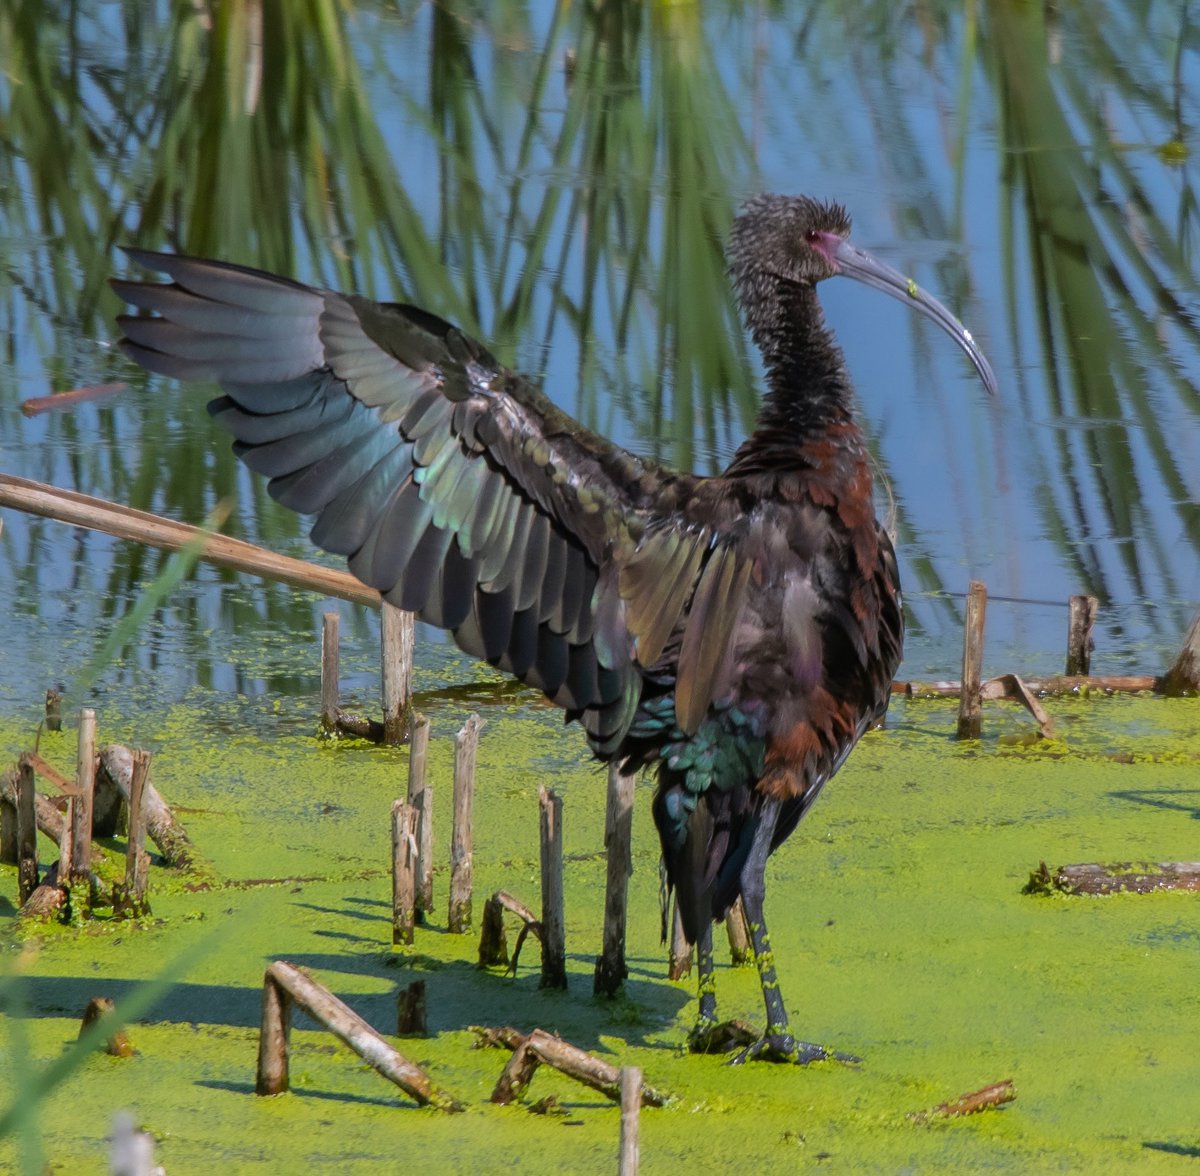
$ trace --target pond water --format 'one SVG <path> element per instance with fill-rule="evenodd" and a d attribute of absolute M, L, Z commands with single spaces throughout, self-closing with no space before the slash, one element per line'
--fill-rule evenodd
<path fill-rule="evenodd" d="M 504 360 L 538 376 L 556 403 L 630 447 L 706 473 L 718 470 L 753 423 L 759 373 L 723 277 L 722 240 L 739 201 L 760 190 L 807 192 L 847 204 L 859 243 L 942 296 L 983 344 L 1000 378 L 995 404 L 948 339 L 896 303 L 850 282 L 823 285 L 821 298 L 845 351 L 896 528 L 911 629 L 904 674 L 957 676 L 962 594 L 973 577 L 990 587 L 988 670 L 1060 671 L 1070 593 L 1101 598 L 1095 670 L 1157 673 L 1170 661 L 1200 595 L 1200 333 L 1195 316 L 1197 34 L 1184 5 L 1119 3 L 1049 10 L 1023 2 L 896 5 L 438 3 L 29 4 L 0 0 L 0 336 L 0 469 L 199 523 L 219 500 L 233 496 L 227 531 L 308 558 L 305 528 L 241 470 L 204 411 L 205 394 L 139 373 L 112 348 L 118 304 L 103 279 L 130 270 L 117 244 L 184 249 L 426 306 L 480 334 Z M 200 688 L 270 695 L 313 691 L 318 599 L 201 567 L 143 623 L 136 638 L 75 702 L 117 691 L 153 708 Z M 1 545 L 0 708 L 32 715 L 48 682 L 69 684 L 164 564 L 158 554 L 5 510 Z M 122 394 L 66 412 L 24 417 L 23 399 L 115 379 L 129 384 Z M 376 619 L 349 606 L 348 688 L 372 690 Z M 436 668 L 443 638 L 423 632 L 421 657 Z"/>

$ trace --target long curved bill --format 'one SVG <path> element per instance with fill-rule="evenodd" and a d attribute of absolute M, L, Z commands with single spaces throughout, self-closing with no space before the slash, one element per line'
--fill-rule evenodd
<path fill-rule="evenodd" d="M 999 388 L 993 370 L 969 331 L 945 306 L 921 288 L 911 279 L 840 237 L 834 237 L 835 243 L 826 253 L 839 272 L 906 302 L 930 318 L 955 339 L 972 361 L 988 393 L 995 396 Z"/>

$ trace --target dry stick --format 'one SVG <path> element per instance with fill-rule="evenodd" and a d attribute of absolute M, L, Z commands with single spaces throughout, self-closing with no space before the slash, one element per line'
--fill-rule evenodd
<path fill-rule="evenodd" d="M 48 411 L 72 408 L 80 403 L 101 398 L 121 392 L 129 387 L 123 381 L 97 384 L 57 393 L 42 397 L 26 398 L 20 405 L 23 415 L 32 416 Z"/>
<path fill-rule="evenodd" d="M 542 928 L 542 962 L 539 988 L 567 989 L 567 980 L 565 961 L 565 935 L 563 895 L 562 800 L 554 790 L 539 785 Z"/>
<path fill-rule="evenodd" d="M 1200 692 L 1200 612 L 1193 620 L 1180 653 L 1171 667 L 1158 683 L 1158 689 L 1168 695 L 1178 695 Z"/>
<path fill-rule="evenodd" d="M 423 922 L 423 917 L 432 913 L 433 905 L 432 826 L 432 793 L 426 778 L 429 723 L 425 715 L 413 714 L 409 758 L 408 803 L 417 809 L 417 872 L 415 909 L 418 920 Z"/>
<path fill-rule="evenodd" d="M 528 907 L 506 892 L 499 891 L 494 894 L 493 898 L 502 908 L 511 912 L 521 919 L 523 924 L 509 962 L 509 970 L 512 975 L 516 975 L 521 951 L 528 936 L 531 931 L 540 944 L 544 939 L 544 929 L 542 924 Z"/>
<path fill-rule="evenodd" d="M 346 573 L 277 554 L 260 547 L 108 501 L 5 474 L 0 474 L 0 506 L 10 506 L 34 514 L 171 551 L 180 550 L 203 538 L 206 544 L 197 557 L 212 563 L 376 608 L 380 607 L 380 594 Z"/>
<path fill-rule="evenodd" d="M 725 922 L 730 948 L 732 966 L 742 966 L 754 963 L 754 954 L 744 905 L 740 895 L 727 913 Z"/>
<path fill-rule="evenodd" d="M 425 1071 L 407 1059 L 386 1042 L 371 1026 L 328 990 L 287 962 L 277 961 L 267 969 L 264 978 L 263 1018 L 256 1089 L 258 1094 L 277 1094 L 288 1089 L 288 1034 L 291 1008 L 294 1004 L 316 1019 L 384 1077 L 393 1082 L 421 1105 L 431 1105 L 444 1111 L 460 1111 L 464 1109 L 451 1095 L 435 1086 Z"/>
<path fill-rule="evenodd" d="M 401 745 L 408 735 L 412 709 L 412 671 L 415 637 L 415 618 L 412 613 L 400 609 L 385 600 L 381 608 L 383 723 L 383 742 L 390 745 Z"/>
<path fill-rule="evenodd" d="M 34 799 L 36 827 L 57 845 L 61 842 L 63 826 L 63 815 L 48 799 L 35 791 Z M 0 800 L 12 806 L 15 812 L 18 801 L 18 794 L 20 769 L 0 773 Z M 34 753 L 27 753 L 22 759 L 28 759 L 31 771 L 37 771 Z M 93 852 L 98 855 L 99 847 L 93 846 Z"/>
<path fill-rule="evenodd" d="M 18 770 L 18 790 L 16 807 L 18 876 L 20 904 L 24 907 L 38 887 L 37 834 L 34 769 L 26 756 L 22 756 Z"/>
<path fill-rule="evenodd" d="M 692 948 L 684 931 L 681 913 L 677 897 L 673 904 L 674 908 L 670 948 L 668 976 L 670 980 L 677 981 L 689 976 L 692 968 Z"/>
<path fill-rule="evenodd" d="M 1056 675 L 1048 677 L 1024 679 L 1025 687 L 1038 696 L 1094 694 L 1139 693 L 1156 690 L 1163 680 L 1149 675 L 1103 675 L 1075 676 Z M 916 700 L 962 697 L 961 684 L 957 681 L 931 681 L 894 681 L 890 692 Z M 981 686 L 981 697 L 986 700 L 1007 697 L 1006 693 L 993 684 L 1001 679 L 992 679 Z"/>
<path fill-rule="evenodd" d="M 631 1066 L 622 1066 L 619 1071 L 620 1103 L 621 1110 L 620 1125 L 619 1176 L 637 1176 L 639 1168 L 639 1116 L 641 1100 L 642 1072 L 640 1068 Z"/>
<path fill-rule="evenodd" d="M 396 799 L 393 804 L 391 813 L 393 896 L 392 944 L 411 945 L 414 939 L 417 850 L 417 810 L 410 804 Z"/>
<path fill-rule="evenodd" d="M 148 780 L 144 788 L 143 805 L 146 811 L 147 834 L 159 848 L 167 864 L 185 870 L 192 870 L 201 866 L 201 860 L 185 829 L 177 820 L 153 785 Z M 129 801 L 133 767 L 133 753 L 124 745 L 109 745 L 101 749 L 100 760 L 101 770 L 106 772 Z"/>
<path fill-rule="evenodd" d="M 964 1116 L 995 1108 L 1016 1099 L 1016 1092 L 1012 1080 L 1004 1080 L 944 1103 L 928 1111 L 911 1113 L 908 1117 L 916 1122 L 926 1122 L 932 1118 L 955 1117 Z"/>
<path fill-rule="evenodd" d="M 426 982 L 422 979 L 414 981 L 397 994 L 397 1036 L 427 1036 Z"/>
<path fill-rule="evenodd" d="M 980 689 L 979 695 L 981 699 L 1006 698 L 1013 699 L 1021 703 L 1038 722 L 1040 735 L 1045 738 L 1052 738 L 1054 733 L 1053 721 L 1024 681 L 1017 674 L 1005 674 L 986 683 Z"/>
<path fill-rule="evenodd" d="M 453 819 L 448 927 L 452 933 L 463 933 L 471 926 L 473 832 L 472 825 L 476 754 L 479 733 L 484 725 L 478 714 L 472 714 L 455 737 L 455 758 L 453 792 Z"/>
<path fill-rule="evenodd" d="M 1068 676 L 1088 675 L 1090 671 L 1090 657 L 1094 648 L 1093 631 L 1099 603 L 1097 597 L 1085 595 L 1072 595 L 1069 599 L 1067 656 L 1065 672 Z"/>
<path fill-rule="evenodd" d="M 61 706 L 62 696 L 61 688 L 53 687 L 47 689 L 45 695 L 45 717 L 46 729 L 51 732 L 59 732 L 62 728 Z"/>
<path fill-rule="evenodd" d="M 978 581 L 970 581 L 968 589 L 964 628 L 962 683 L 957 731 L 958 739 L 977 739 L 981 733 L 981 717 L 980 686 L 983 651 L 984 626 L 987 594 L 985 585 Z"/>
<path fill-rule="evenodd" d="M 1089 864 L 1065 865 L 1052 872 L 1043 861 L 1031 874 L 1023 892 L 1029 894 L 1104 895 L 1121 892 L 1145 894 L 1166 890 L 1200 891 L 1200 862 L 1135 863 Z"/>
<path fill-rule="evenodd" d="M 605 842 L 607 857 L 606 894 L 602 954 L 596 959 L 593 990 L 595 995 L 616 995 L 628 973 L 625 959 L 628 883 L 632 873 L 632 821 L 636 777 L 634 773 L 622 773 L 615 762 L 608 766 L 608 782 L 605 827 Z"/>
<path fill-rule="evenodd" d="M 334 611 L 327 611 L 322 614 L 321 674 L 321 706 L 320 721 L 322 729 L 327 733 L 337 732 L 339 713 L 339 639 L 340 615 Z"/>
<path fill-rule="evenodd" d="M 617 1067 L 539 1028 L 535 1029 L 514 1048 L 514 1056 L 492 1095 L 491 1101 L 503 1104 L 511 1103 L 523 1093 L 536 1066 L 527 1061 L 529 1055 L 616 1101 L 621 1099 L 619 1071 Z M 669 1096 L 643 1084 L 640 1100 L 642 1106 L 663 1106 Z M 516 1065 L 517 1055 L 523 1051 L 526 1058 Z"/>
<path fill-rule="evenodd" d="M 73 855 L 69 877 L 63 880 L 72 884 L 90 884 L 91 860 L 92 817 L 96 772 L 96 714 L 93 708 L 82 708 L 80 712 L 78 738 L 76 780 L 78 796 L 72 799 L 72 835 Z"/>

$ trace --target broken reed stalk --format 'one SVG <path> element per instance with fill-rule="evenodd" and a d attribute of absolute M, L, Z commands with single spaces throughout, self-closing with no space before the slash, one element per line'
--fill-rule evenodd
<path fill-rule="evenodd" d="M 402 744 L 408 735 L 412 714 L 412 672 L 415 638 L 415 618 L 413 613 L 401 610 L 384 599 L 381 608 L 383 727 L 383 743 L 395 746 Z"/>
<path fill-rule="evenodd" d="M 983 582 L 970 581 L 966 600 L 960 704 L 957 728 L 957 739 L 978 739 L 981 733 L 981 710 L 980 687 L 982 668 L 987 591 Z"/>
<path fill-rule="evenodd" d="M 146 811 L 147 835 L 158 847 L 167 865 L 185 870 L 196 870 L 201 864 L 201 859 L 188 835 L 152 784 L 148 780 L 144 786 L 143 805 Z M 113 744 L 102 748 L 100 754 L 100 768 L 107 774 L 129 802 L 133 768 L 133 754 L 127 746 Z"/>
<path fill-rule="evenodd" d="M 567 989 L 563 895 L 562 798 L 553 790 L 540 785 L 539 789 L 542 926 L 542 962 L 539 988 Z"/>
<path fill-rule="evenodd" d="M 604 926 L 602 951 L 595 964 L 593 991 L 595 995 L 613 996 L 618 992 L 628 974 L 625 958 L 628 886 L 632 871 L 632 823 L 636 777 L 634 773 L 623 773 L 615 762 L 608 766 L 608 782 L 605 827 L 605 842 L 607 861 Z"/>
<path fill-rule="evenodd" d="M 619 1072 L 620 1102 L 621 1113 L 620 1120 L 619 1176 L 637 1176 L 639 1168 L 639 1118 L 642 1088 L 642 1072 L 640 1068 L 631 1066 L 622 1066 Z"/>
<path fill-rule="evenodd" d="M 1144 894 L 1167 890 L 1200 891 L 1200 862 L 1135 863 L 1131 862 L 1104 864 L 1093 863 L 1062 866 L 1052 872 L 1043 861 L 1032 873 L 1022 893 L 1042 895 L 1056 894 L 1100 896 L 1116 893 L 1133 893 Z"/>
<path fill-rule="evenodd" d="M 405 988 L 397 993 L 397 1036 L 427 1037 L 426 983 L 423 979 L 414 981 Z"/>
<path fill-rule="evenodd" d="M 1186 636 L 1182 649 L 1171 667 L 1158 683 L 1158 688 L 1162 693 L 1173 696 L 1200 692 L 1200 612 L 1193 620 Z"/>
<path fill-rule="evenodd" d="M 504 906 L 498 893 L 490 897 L 485 903 L 481 923 L 481 930 L 478 957 L 480 967 L 508 966 L 509 960 L 503 917 Z"/>
<path fill-rule="evenodd" d="M 539 1028 L 535 1028 L 526 1036 L 512 1042 L 510 1030 L 483 1030 L 500 1044 L 513 1045 L 513 1054 L 489 1100 L 500 1105 L 507 1105 L 521 1097 L 540 1063 L 546 1064 L 617 1102 L 621 1099 L 620 1072 L 617 1067 Z M 663 1106 L 668 1099 L 668 1095 L 642 1084 L 639 1102 L 641 1106 Z"/>
<path fill-rule="evenodd" d="M 284 1093 L 289 1087 L 288 1042 L 292 1006 L 297 1005 L 342 1041 L 385 1078 L 394 1083 L 421 1105 L 430 1105 L 444 1111 L 462 1111 L 464 1107 L 448 1093 L 436 1087 L 425 1071 L 407 1059 L 391 1046 L 365 1021 L 327 989 L 287 962 L 277 961 L 267 968 L 264 978 L 263 1017 L 255 1092 L 263 1096 Z"/>
<path fill-rule="evenodd" d="M 731 956 L 731 964 L 736 967 L 754 963 L 754 954 L 744 905 L 740 895 L 727 913 L 725 921 Z"/>
<path fill-rule="evenodd" d="M 417 849 L 417 810 L 410 804 L 396 799 L 391 809 L 393 898 L 392 939 L 393 945 L 412 945 L 414 938 Z"/>
<path fill-rule="evenodd" d="M 22 755 L 18 769 L 16 814 L 18 877 L 20 905 L 24 906 L 38 887 L 37 830 L 34 769 L 28 757 Z"/>
<path fill-rule="evenodd" d="M 477 744 L 480 731 L 484 725 L 478 714 L 472 714 L 455 737 L 455 758 L 453 792 L 453 817 L 448 928 L 452 933 L 465 933 L 472 923 L 473 805 Z"/>
<path fill-rule="evenodd" d="M 79 883 L 90 887 L 92 820 L 96 773 L 96 714 L 93 708 L 82 708 L 79 717 L 76 776 L 77 795 L 70 802 L 73 853 L 69 877 L 61 879 L 72 886 Z"/>
<path fill-rule="evenodd" d="M 204 545 L 197 558 L 207 562 L 375 608 L 380 607 L 381 595 L 347 573 L 283 556 L 257 546 L 108 501 L 6 474 L 0 474 L 0 506 L 9 506 L 39 516 L 98 531 L 167 551 L 179 551 L 203 537 Z"/>
<path fill-rule="evenodd" d="M 429 721 L 424 715 L 414 713 L 412 721 L 409 758 L 407 802 L 417 810 L 417 871 L 415 909 L 418 920 L 423 922 L 423 917 L 432 913 L 433 905 L 432 820 L 432 793 L 427 780 L 427 754 L 429 735 Z"/>
<path fill-rule="evenodd" d="M 673 911 L 668 974 L 669 979 L 673 981 L 681 980 L 690 975 L 692 964 L 692 947 L 689 943 L 684 931 L 681 912 L 676 898 L 673 902 Z"/>
<path fill-rule="evenodd" d="M 115 912 L 136 917 L 149 913 L 149 905 L 146 898 L 149 857 L 145 849 L 147 821 L 146 791 L 151 755 L 145 750 L 137 749 L 132 752 L 132 768 L 130 780 L 126 867 L 123 890 L 114 901 Z"/>
<path fill-rule="evenodd" d="M 320 722 L 323 732 L 332 733 L 337 732 L 339 715 L 340 637 L 340 614 L 334 611 L 327 611 L 322 614 L 321 670 L 321 705 Z"/>
<path fill-rule="evenodd" d="M 1069 598 L 1067 655 L 1065 673 L 1069 676 L 1087 676 L 1090 671 L 1090 658 L 1094 647 L 1093 630 L 1099 603 L 1097 597 L 1085 595 L 1073 595 Z"/>

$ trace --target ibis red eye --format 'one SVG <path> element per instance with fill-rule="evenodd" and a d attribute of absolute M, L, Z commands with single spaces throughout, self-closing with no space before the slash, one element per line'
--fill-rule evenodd
<path fill-rule="evenodd" d="M 805 233 L 805 239 L 810 244 L 814 244 L 820 239 L 820 233 L 815 229 L 808 229 Z"/>

